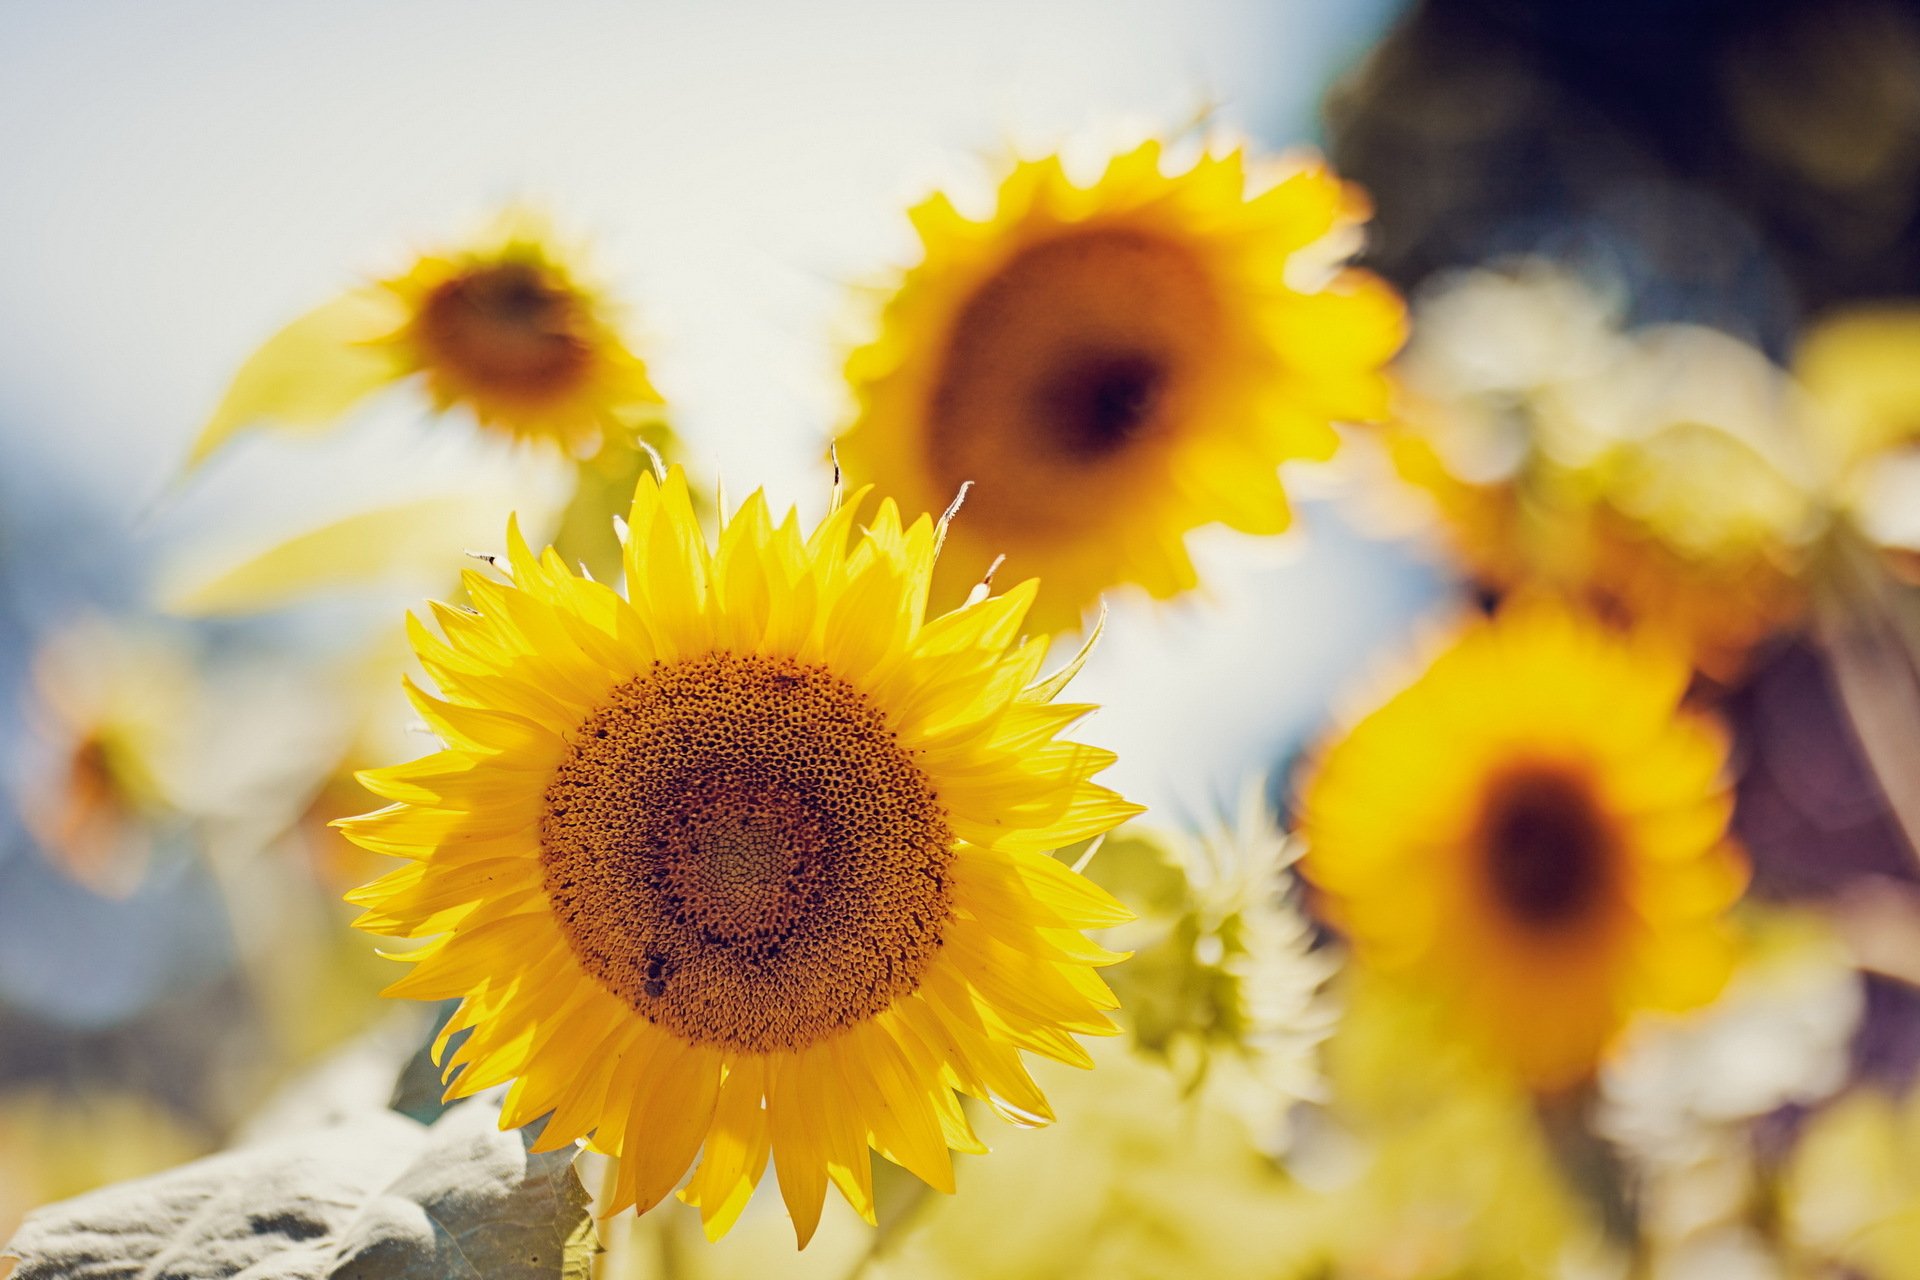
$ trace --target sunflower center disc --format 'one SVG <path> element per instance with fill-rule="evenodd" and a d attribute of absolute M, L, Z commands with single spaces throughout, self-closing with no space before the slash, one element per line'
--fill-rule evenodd
<path fill-rule="evenodd" d="M 985 280 L 961 308 L 951 330 L 928 406 L 928 457 L 943 492 L 971 479 L 977 484 L 969 514 L 995 528 L 1046 526 L 1083 533 L 1087 513 L 1078 503 L 1090 473 L 1122 472 L 1174 434 L 1219 362 L 1220 307 L 1211 277 L 1191 248 L 1161 235 L 1120 227 L 1080 227 L 1023 249 Z"/>
<path fill-rule="evenodd" d="M 1077 361 L 1068 361 L 1040 388 L 1041 412 L 1056 423 L 1061 441 L 1075 451 L 1090 456 L 1121 448 L 1150 427 L 1168 374 L 1159 359 L 1141 352 L 1103 351 L 1090 354 Z"/>
<path fill-rule="evenodd" d="M 576 330 L 577 301 L 569 291 L 557 286 L 532 264 L 511 262 L 475 268 L 437 287 L 424 303 L 419 332 L 438 361 L 464 379 L 499 394 L 534 398 L 564 390 L 580 376 L 588 360 L 588 344 Z"/>
<path fill-rule="evenodd" d="M 914 989 L 937 949 L 950 906 L 949 868 L 953 837 L 927 779 L 868 697 L 822 668 L 780 658 L 713 654 L 655 668 L 615 690 L 606 705 L 586 720 L 549 787 L 540 830 L 546 892 L 582 967 L 648 1018 L 689 1039 L 755 1052 L 796 1050 L 874 1015 Z"/>
<path fill-rule="evenodd" d="M 1566 769 L 1530 766 L 1504 775 L 1491 788 L 1482 820 L 1482 842 L 1486 853 L 1488 874 L 1497 899 L 1519 923 L 1540 928 L 1562 925 L 1580 916 L 1600 895 L 1608 871 L 1612 836 L 1587 782 Z"/>

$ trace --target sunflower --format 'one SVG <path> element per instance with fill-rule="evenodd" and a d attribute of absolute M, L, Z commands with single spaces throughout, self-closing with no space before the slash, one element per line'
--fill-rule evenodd
<path fill-rule="evenodd" d="M 1010 572 L 1042 578 L 1035 625 L 1072 627 L 1101 590 L 1130 581 L 1165 599 L 1197 584 L 1183 541 L 1188 530 L 1216 521 L 1255 535 L 1280 533 L 1291 519 L 1276 465 L 1289 458 L 1325 459 L 1335 448 L 1334 420 L 1379 418 L 1389 391 L 1380 367 L 1403 340 L 1402 306 L 1376 278 L 1338 265 L 1344 235 L 1366 214 L 1363 197 L 1316 162 L 1292 165 L 1250 194 L 1243 152 L 1204 156 L 1179 176 L 1163 175 L 1161 145 L 1151 141 L 1112 160 L 1094 186 L 1075 186 L 1056 157 L 1019 164 L 1001 185 L 993 215 L 976 223 L 937 194 L 910 212 L 925 252 L 886 305 L 879 337 L 850 356 L 846 370 L 860 407 L 839 448 L 849 474 L 897 498 L 907 510 L 939 511 L 963 481 L 976 484 L 935 593 L 953 601 L 1003 552 Z"/>
<path fill-rule="evenodd" d="M 870 1222 L 874 1212 L 869 1146 L 939 1189 L 952 1189 L 949 1149 L 981 1151 L 955 1090 L 1022 1125 L 1051 1118 L 1018 1051 L 1090 1065 L 1074 1034 L 1110 1034 L 1113 998 L 1094 969 L 1119 958 L 1079 932 L 1130 918 L 1112 898 L 1051 857 L 1050 850 L 1112 828 L 1139 809 L 1089 780 L 1113 755 L 1057 737 L 1091 708 L 1052 701 L 1073 670 L 1036 682 L 1045 639 L 1014 643 L 1036 590 L 1032 582 L 929 619 L 925 603 L 942 530 L 929 518 L 905 527 L 891 501 L 858 533 L 849 502 L 806 537 L 792 515 L 776 526 L 759 494 L 724 522 L 712 549 L 696 522 L 683 472 L 638 487 L 623 548 L 629 598 L 571 572 L 551 550 L 536 558 L 510 525 L 507 585 L 469 572 L 471 610 L 436 606 L 444 640 L 415 622 L 414 646 L 442 696 L 410 690 L 445 750 L 362 778 L 391 807 L 341 823 L 353 841 L 412 861 L 352 895 L 373 933 L 431 938 L 389 995 L 462 1001 L 438 1043 L 469 1032 L 447 1060 L 452 1098 L 511 1080 L 503 1124 L 546 1118 L 543 1150 L 582 1138 L 620 1161 L 609 1210 L 657 1203 L 705 1148 L 683 1194 L 716 1237 L 732 1223 L 771 1158 L 802 1246 L 815 1229 L 829 1178 Z"/>
<path fill-rule="evenodd" d="M 1404 363 L 1400 419 L 1383 434 L 1394 469 L 1433 508 L 1444 541 L 1470 577 L 1491 591 L 1548 588 L 1624 625 L 1661 630 L 1688 648 L 1701 671 L 1725 683 L 1740 677 L 1763 642 L 1800 625 L 1807 609 L 1804 570 L 1822 522 L 1800 450 L 1799 399 L 1782 373 L 1755 350 L 1721 334 L 1686 326 L 1662 326 L 1624 335 L 1606 330 L 1595 317 L 1572 323 L 1537 295 L 1572 288 L 1553 274 L 1515 282 L 1495 273 L 1475 273 L 1431 305 L 1436 329 L 1422 328 Z M 1495 350 L 1457 332 L 1476 320 L 1505 343 Z M 1542 351 L 1512 351 L 1512 336 L 1531 327 Z"/>
<path fill-rule="evenodd" d="M 1679 705 L 1689 678 L 1684 653 L 1644 634 L 1623 637 L 1569 612 L 1528 603 L 1471 625 L 1426 671 L 1323 752 L 1300 791 L 1305 874 L 1321 893 L 1327 916 L 1349 935 L 1358 962 L 1424 984 L 1448 1003 L 1465 1034 L 1539 1090 L 1554 1091 L 1583 1082 L 1636 1009 L 1687 1010 L 1713 998 L 1728 974 L 1731 952 L 1724 912 L 1744 887 L 1744 865 L 1726 838 L 1732 801 L 1722 778 L 1728 748 L 1719 729 Z"/>
<path fill-rule="evenodd" d="M 158 631 L 91 618 L 57 631 L 42 644 L 32 661 L 33 694 L 26 719 L 29 764 L 20 795 L 20 812 L 26 828 L 53 865 L 75 881 L 104 896 L 124 897 L 138 889 L 169 825 L 176 819 L 187 781 L 179 762 L 193 756 L 194 699 L 202 687 L 192 657 L 173 637 Z"/>
<path fill-rule="evenodd" d="M 627 437 L 654 414 L 660 400 L 641 361 L 624 344 L 601 297 L 580 281 L 544 220 L 520 209 L 504 215 L 468 246 L 423 254 L 400 274 L 352 290 L 293 321 L 248 358 L 191 450 L 189 465 L 198 464 L 235 433 L 262 422 L 313 429 L 331 424 L 370 394 L 417 374 L 438 411 L 464 407 L 485 428 L 517 440 L 551 441 L 578 458 L 594 455 L 608 439 Z"/>

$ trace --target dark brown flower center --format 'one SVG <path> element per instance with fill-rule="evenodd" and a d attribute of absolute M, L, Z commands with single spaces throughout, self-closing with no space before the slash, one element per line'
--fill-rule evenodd
<path fill-rule="evenodd" d="M 1026 248 L 990 276 L 960 308 L 947 338 L 927 409 L 928 457 L 937 486 L 949 492 L 971 479 L 970 517 L 995 527 L 1083 529 L 1088 509 L 1111 501 L 1087 483 L 1137 465 L 1141 456 L 1179 432 L 1183 406 L 1218 362 L 1219 309 L 1213 281 L 1190 249 L 1168 238 L 1126 227 L 1084 227 Z"/>
<path fill-rule="evenodd" d="M 438 286 L 428 296 L 417 324 L 421 340 L 436 369 L 481 391 L 514 398 L 536 400 L 567 392 L 576 384 L 590 361 L 590 346 L 581 332 L 581 299 L 530 262 L 504 262 L 474 268 Z"/>
<path fill-rule="evenodd" d="M 1533 929 L 1550 929 L 1579 920 L 1600 900 L 1610 878 L 1616 837 L 1586 778 L 1565 767 L 1530 765 L 1508 771 L 1497 778 L 1489 789 L 1482 813 L 1479 837 L 1488 881 L 1497 902 L 1511 919 Z"/>
<path fill-rule="evenodd" d="M 1164 363 L 1148 353 L 1118 350 L 1094 351 L 1077 360 L 1062 361 L 1058 370 L 1038 388 L 1037 414 L 1054 424 L 1055 439 L 1062 448 L 1093 457 L 1125 446 L 1150 428 L 1168 377 Z"/>
<path fill-rule="evenodd" d="M 868 697 L 823 669 L 780 658 L 713 654 L 657 667 L 615 690 L 608 704 L 586 720 L 548 789 L 540 834 L 548 898 L 583 967 L 643 1015 L 688 1039 L 752 1052 L 793 1051 L 875 1015 L 915 988 L 937 950 L 950 907 L 951 832 L 927 779 Z"/>

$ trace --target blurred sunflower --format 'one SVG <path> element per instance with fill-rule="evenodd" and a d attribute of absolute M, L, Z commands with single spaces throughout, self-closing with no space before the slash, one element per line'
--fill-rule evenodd
<path fill-rule="evenodd" d="M 829 1178 L 870 1222 L 874 1212 L 868 1145 L 936 1187 L 952 1190 L 949 1149 L 981 1151 L 955 1089 L 1022 1125 L 1051 1119 L 1018 1051 L 1090 1065 L 1073 1035 L 1111 1033 L 1112 996 L 1094 969 L 1119 958 L 1079 932 L 1129 918 L 1113 899 L 1048 854 L 1113 827 L 1139 809 L 1090 780 L 1113 756 L 1056 737 L 1091 708 L 1052 702 L 1071 672 L 1036 683 L 1044 638 L 1015 645 L 1035 584 L 929 619 L 925 608 L 941 530 L 926 517 L 905 528 L 891 501 L 857 534 L 849 503 L 804 538 L 794 516 L 776 526 L 759 494 L 723 523 L 714 550 L 697 524 L 682 471 L 641 481 L 632 505 L 624 558 L 631 599 L 571 572 L 551 550 L 537 559 L 510 527 L 510 586 L 468 573 L 472 611 L 436 606 L 444 641 L 414 623 L 415 649 L 445 697 L 413 696 L 447 748 L 420 761 L 362 775 L 393 806 L 341 824 L 357 843 L 413 861 L 353 895 L 371 932 L 427 938 L 391 995 L 462 1001 L 439 1041 L 470 1031 L 447 1063 L 456 1097 L 513 1079 L 502 1122 L 518 1125 L 549 1114 L 539 1145 L 551 1149 L 582 1137 L 620 1162 L 608 1209 L 656 1204 L 705 1150 L 684 1192 L 715 1237 L 734 1221 L 771 1157 L 802 1245 L 815 1230 Z"/>
<path fill-rule="evenodd" d="M 157 826 L 176 813 L 180 760 L 193 716 L 196 675 L 189 655 L 165 635 L 90 620 L 50 636 L 33 658 L 32 755 L 21 796 L 21 815 L 40 849 L 64 874 L 98 893 L 121 896 L 133 891 L 144 876 L 153 851 Z"/>
<path fill-rule="evenodd" d="M 1689 1009 L 1714 997 L 1727 976 L 1732 952 L 1722 914 L 1744 888 L 1744 864 L 1726 841 L 1731 799 L 1722 776 L 1728 747 L 1714 724 L 1679 707 L 1690 674 L 1681 653 L 1644 636 L 1624 638 L 1554 607 L 1518 606 L 1468 626 L 1426 671 L 1324 750 L 1301 789 L 1302 872 L 1322 893 L 1327 916 L 1349 936 L 1356 961 L 1427 986 L 1449 1002 L 1464 1032 L 1535 1088 L 1551 1092 L 1583 1083 L 1635 1009 Z"/>
<path fill-rule="evenodd" d="M 1074 185 L 1057 157 L 1019 164 L 1000 186 L 994 211 L 983 221 L 966 219 L 942 193 L 911 211 L 925 253 L 886 304 L 879 336 L 850 356 L 846 370 L 860 407 L 839 448 L 850 475 L 898 499 L 908 511 L 940 511 L 964 481 L 976 484 L 935 598 L 957 602 L 997 554 L 1006 554 L 1009 572 L 1042 578 L 1035 624 L 1056 629 L 1074 626 L 1101 590 L 1130 581 L 1165 599 L 1197 584 L 1183 541 L 1188 530 L 1217 521 L 1251 534 L 1278 534 L 1291 520 L 1277 464 L 1334 452 L 1334 420 L 1379 418 L 1389 393 L 1381 367 L 1403 340 L 1403 308 L 1384 283 L 1339 263 L 1367 206 L 1362 195 L 1315 162 L 1264 173 L 1252 194 L 1243 152 L 1204 156 L 1175 177 L 1163 174 L 1161 144 L 1151 141 L 1112 160 L 1092 187 Z"/>
<path fill-rule="evenodd" d="M 1807 606 L 1803 575 L 1822 519 L 1801 450 L 1804 406 L 1785 374 L 1750 347 L 1710 330 L 1672 325 L 1622 335 L 1605 302 L 1570 277 L 1543 264 L 1524 263 L 1470 274 L 1442 289 L 1421 307 L 1417 336 L 1401 365 L 1405 393 L 1384 439 L 1395 472 L 1428 501 L 1448 546 L 1476 582 L 1499 593 L 1524 587 L 1552 589 L 1623 625 L 1661 630 L 1686 647 L 1701 670 L 1723 681 L 1738 675 L 1756 644 L 1799 623 Z"/>
<path fill-rule="evenodd" d="M 436 409 L 466 408 L 483 427 L 514 439 L 552 442 L 574 457 L 591 457 L 610 439 L 629 438 L 656 414 L 660 399 L 642 363 L 620 338 L 605 300 L 580 280 L 546 221 L 522 209 L 506 213 L 468 246 L 423 254 L 403 273 L 354 289 L 295 320 L 248 358 L 191 450 L 189 466 L 201 462 L 236 433 L 260 423 L 311 429 L 329 426 L 370 394 L 417 374 Z"/>
<path fill-rule="evenodd" d="M 1856 308 L 1826 317 L 1805 335 L 1794 359 L 1794 374 L 1816 403 L 1825 445 L 1838 459 L 1851 461 L 1910 446 L 1920 437 L 1920 309 L 1909 306 L 1882 305 Z"/>

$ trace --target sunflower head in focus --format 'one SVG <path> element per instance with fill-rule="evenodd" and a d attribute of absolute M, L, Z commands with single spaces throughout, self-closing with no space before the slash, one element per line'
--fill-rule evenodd
<path fill-rule="evenodd" d="M 1242 151 L 1205 156 L 1174 177 L 1163 173 L 1161 145 L 1152 141 L 1113 159 L 1093 186 L 1075 185 L 1057 157 L 1018 165 L 1000 187 L 993 212 L 975 222 L 938 194 L 911 211 L 925 255 L 893 292 L 876 339 L 852 355 L 846 369 L 860 408 L 839 449 L 850 475 L 898 499 L 907 510 L 940 511 L 963 482 L 975 483 L 935 595 L 956 601 L 1000 553 L 1012 573 L 1042 578 L 1036 625 L 1070 628 L 1105 588 L 1132 582 L 1163 599 L 1196 585 L 1184 534 L 1214 521 L 1254 534 L 1280 533 L 1291 519 L 1276 467 L 1289 458 L 1324 458 L 1335 448 L 1334 420 L 1378 418 L 1387 402 L 1383 364 L 1403 339 L 1399 300 L 1373 276 L 1339 266 L 1344 237 L 1366 214 L 1364 198 L 1316 162 L 1279 168 L 1251 183 Z"/>
<path fill-rule="evenodd" d="M 1560 609 L 1528 603 L 1470 625 L 1418 678 L 1355 724 L 1320 755 L 1301 791 L 1302 868 L 1360 964 L 1424 987 L 1443 1001 L 1465 1036 L 1542 1092 L 1584 1082 L 1635 1010 L 1687 1010 L 1713 998 L 1727 977 L 1733 952 L 1724 913 L 1745 886 L 1744 864 L 1729 844 L 1725 738 L 1712 723 L 1680 706 L 1690 676 L 1684 653 L 1644 635 L 1626 637 Z"/>
<path fill-rule="evenodd" d="M 421 254 L 406 271 L 353 290 L 296 319 L 248 358 L 191 451 L 190 464 L 201 461 L 234 434 L 255 425 L 316 429 L 330 425 L 372 393 L 417 374 L 436 410 L 465 409 L 484 428 L 515 440 L 549 442 L 573 457 L 591 457 L 610 441 L 631 440 L 642 426 L 654 425 L 660 400 L 642 363 L 621 338 L 606 299 L 582 281 L 572 264 L 580 253 L 564 249 L 544 219 L 519 209 L 503 215 L 468 245 Z"/>
<path fill-rule="evenodd" d="M 1053 701 L 1066 678 L 1039 679 L 1046 640 L 1019 640 L 1033 583 L 934 617 L 926 606 L 941 530 L 928 518 L 904 526 L 891 501 L 858 531 L 848 503 L 807 535 L 792 515 L 776 524 L 758 495 L 725 520 L 713 546 L 697 524 L 682 472 L 637 489 L 624 546 L 626 598 L 509 535 L 508 583 L 468 573 L 469 609 L 436 607 L 442 637 L 414 625 L 416 652 L 441 692 L 413 696 L 446 748 L 420 761 L 361 775 L 392 806 L 342 824 L 354 841 L 409 863 L 352 895 L 370 932 L 430 940 L 389 994 L 461 1002 L 441 1039 L 470 1032 L 446 1060 L 454 1097 L 513 1080 L 502 1123 L 547 1118 L 542 1149 L 581 1139 L 620 1160 L 611 1208 L 654 1205 L 699 1161 L 683 1192 L 716 1237 L 736 1218 L 770 1158 L 803 1245 L 814 1230 L 829 1179 L 869 1221 L 874 1213 L 870 1147 L 938 1188 L 952 1189 L 949 1149 L 981 1151 L 956 1091 L 1023 1125 L 1051 1118 L 1020 1051 L 1091 1065 L 1075 1034 L 1109 1034 L 1112 998 L 1096 969 L 1118 958 L 1081 934 L 1129 918 L 1113 899 L 1049 854 L 1111 828 L 1138 809 L 1090 780 L 1113 756 L 1059 736 L 1090 707 Z"/>

